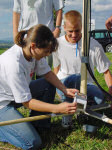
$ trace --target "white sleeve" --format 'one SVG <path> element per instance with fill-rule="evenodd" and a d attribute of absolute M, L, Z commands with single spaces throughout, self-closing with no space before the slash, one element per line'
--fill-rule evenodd
<path fill-rule="evenodd" d="M 59 66 L 60 65 L 60 61 L 58 53 L 58 51 L 52 53 L 53 59 L 53 67 L 55 68 Z"/>
<path fill-rule="evenodd" d="M 13 9 L 14 12 L 21 13 L 21 0 L 14 0 L 14 4 Z"/>
<path fill-rule="evenodd" d="M 99 73 L 103 73 L 109 69 L 109 67 L 111 64 L 109 60 L 105 54 L 103 49 L 101 45 L 102 44 L 100 44 L 96 41 L 95 45 L 96 44 L 98 45 L 96 46 L 95 47 L 95 65 Z"/>
<path fill-rule="evenodd" d="M 53 5 L 55 10 L 58 11 L 58 10 L 63 8 L 64 6 L 64 1 L 62 0 L 53 0 Z"/>
<path fill-rule="evenodd" d="M 40 76 L 45 74 L 49 72 L 50 71 L 51 71 L 50 67 L 47 62 L 45 58 L 40 59 L 38 62 L 37 60 L 36 69 L 35 70 L 36 74 Z"/>
<path fill-rule="evenodd" d="M 8 82 L 7 80 L 9 87 L 10 85 L 10 87 L 12 91 L 12 93 L 14 97 L 16 103 L 21 103 L 29 101 L 31 99 L 32 99 L 31 93 L 29 87 L 29 86 L 26 80 L 25 75 L 24 73 L 20 73 L 10 72 L 10 74 L 8 74 Z"/>

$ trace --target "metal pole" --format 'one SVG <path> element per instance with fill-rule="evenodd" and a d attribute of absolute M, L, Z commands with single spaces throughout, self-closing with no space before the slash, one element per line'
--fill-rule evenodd
<path fill-rule="evenodd" d="M 82 52 L 81 50 L 82 54 L 82 58 L 86 57 L 85 56 L 85 55 L 87 56 L 89 41 L 89 11 L 87 10 L 90 10 L 90 0 L 83 0 L 83 8 L 82 23 Z M 81 64 L 81 82 L 80 89 L 80 93 L 82 93 L 86 95 L 87 95 L 87 71 L 85 59 L 84 58 Z"/>

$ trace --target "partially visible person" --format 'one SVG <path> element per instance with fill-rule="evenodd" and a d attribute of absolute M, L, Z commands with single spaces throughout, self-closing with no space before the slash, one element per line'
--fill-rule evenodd
<path fill-rule="evenodd" d="M 50 29 L 53 33 L 55 37 L 58 37 L 60 32 L 60 28 L 62 20 L 62 8 L 64 7 L 63 0 L 32 0 L 25 0 L 27 1 L 21 0 L 14 0 L 13 17 L 13 37 L 15 38 L 16 34 L 17 36 L 18 31 L 25 30 L 27 30 L 33 26 L 39 24 L 43 24 L 50 28 Z M 56 13 L 56 27 L 54 27 L 54 20 L 53 7 Z"/>
<path fill-rule="evenodd" d="M 112 16 L 110 17 L 106 20 L 105 25 L 107 29 L 107 30 L 111 30 L 112 32 Z"/>
<path fill-rule="evenodd" d="M 70 89 L 65 87 L 51 70 L 46 61 L 44 57 L 50 55 L 54 50 L 55 52 L 58 46 L 58 43 L 56 39 L 49 28 L 43 25 L 36 25 L 28 30 L 20 31 L 17 35 L 15 39 L 16 44 L 1 55 L 0 56 L 0 114 L 0 121 L 4 121 L 18 119 L 23 117 L 15 107 L 14 102 L 23 104 L 26 107 L 32 110 L 31 116 L 49 113 L 60 113 L 71 114 L 75 113 L 76 109 L 76 103 L 69 103 L 65 102 L 60 104 L 53 104 L 55 93 L 55 87 L 61 90 L 66 96 L 70 97 L 74 97 L 75 92 L 79 91 L 75 89 Z M 50 123 L 49 118 L 45 120 L 32 122 L 32 124 L 27 122 L 5 126 L 0 126 L 0 141 L 5 142 L 11 143 L 11 144 L 21 148 L 24 150 L 37 150 L 42 142 L 40 137 L 36 129 L 39 127 L 50 127 Z M 43 75 L 45 77 L 35 80 L 31 81 L 34 71 L 39 75 Z"/>
<path fill-rule="evenodd" d="M 16 34 L 17 36 L 18 31 L 25 30 L 27 30 L 33 26 L 39 24 L 43 24 L 49 27 L 50 29 L 53 33 L 55 37 L 58 37 L 60 32 L 60 28 L 62 20 L 62 8 L 64 7 L 63 0 L 25 0 L 27 1 L 21 0 L 14 0 L 13 15 L 13 37 L 15 38 Z M 54 20 L 53 7 L 56 13 L 56 27 L 54 27 Z"/>
<path fill-rule="evenodd" d="M 16 34 L 17 36 L 18 31 L 25 30 L 27 30 L 33 26 L 39 24 L 43 24 L 50 28 L 50 29 L 53 33 L 56 38 L 59 37 L 61 24 L 62 20 L 62 9 L 64 6 L 63 0 L 14 0 L 13 17 L 13 38 L 15 39 Z M 52 66 L 52 55 L 48 56 L 50 57 L 46 57 L 48 63 L 51 68 Z M 55 10 L 56 16 L 56 25 L 54 28 L 54 11 L 52 10 Z"/>
<path fill-rule="evenodd" d="M 82 41 L 82 36 L 81 32 L 82 28 L 82 18 L 81 14 L 77 11 L 73 10 L 71 10 L 64 15 L 64 29 L 66 34 L 63 36 L 58 38 L 59 46 L 57 51 L 53 53 L 53 61 L 54 71 L 55 73 L 64 85 L 69 88 L 75 88 L 79 90 L 80 90 L 81 74 L 81 59 L 82 53 L 81 55 Z M 112 94 L 112 77 L 109 70 L 109 66 L 112 65 L 106 56 L 102 47 L 97 41 L 92 38 L 91 37 L 90 41 L 89 63 L 94 74 L 94 68 L 95 66 L 99 73 L 103 73 L 105 81 L 109 89 L 109 93 Z M 97 86 L 93 84 L 93 81 L 91 77 L 88 72 L 87 77 L 87 95 L 88 103 L 91 104 L 100 104 L 105 101 L 104 100 L 104 96 L 102 92 Z M 66 116 L 68 117 L 63 117 L 62 121 L 62 125 L 65 127 L 69 127 L 72 123 L 72 119 L 71 115 L 70 117 Z M 61 98 L 65 101 L 69 101 L 73 102 L 73 99 L 68 99 L 70 98 L 65 97 L 61 91 L 57 90 L 57 91 Z"/>
<path fill-rule="evenodd" d="M 13 17 L 13 38 L 15 39 L 16 34 L 17 36 L 18 31 L 24 30 L 28 30 L 31 27 L 38 24 L 43 24 L 49 27 L 50 29 L 53 33 L 55 37 L 59 37 L 61 24 L 62 20 L 62 9 L 64 6 L 63 0 L 14 0 Z M 50 57 L 46 57 L 48 63 L 51 68 L 52 66 L 52 55 L 48 56 Z M 56 16 L 56 25 L 54 28 L 54 14 L 53 10 L 55 10 Z"/>

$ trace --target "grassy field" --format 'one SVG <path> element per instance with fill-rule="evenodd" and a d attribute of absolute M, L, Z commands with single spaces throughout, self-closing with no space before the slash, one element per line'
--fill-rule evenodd
<path fill-rule="evenodd" d="M 0 49 L 0 54 L 1 54 L 7 49 Z"/>
<path fill-rule="evenodd" d="M 52 125 L 51 129 L 46 131 L 40 132 L 40 136 L 42 137 L 43 143 L 42 148 L 41 146 L 40 150 L 112 150 L 112 126 L 96 119 L 92 119 L 92 122 L 94 122 L 94 124 L 98 126 L 97 132 L 94 134 L 89 134 L 85 133 L 82 129 L 82 122 L 80 122 L 77 120 L 75 115 L 74 114 L 73 121 L 73 125 L 74 125 L 72 129 L 66 129 L 62 128 L 61 123 L 61 117 L 59 117 L 51 119 L 52 123 Z M 103 78 L 103 74 L 99 74 L 95 69 L 95 75 L 98 81 L 102 87 L 106 90 L 107 90 L 107 87 Z M 19 148 L 15 148 L 15 147 L 7 143 L 4 143 L 0 142 L 0 150 L 20 150 Z M 110 117 L 111 117 L 112 112 L 109 108 L 108 110 L 105 110 L 104 113 Z M 20 112 L 26 116 L 28 114 L 26 109 L 21 109 Z M 106 54 L 112 63 L 112 53 L 108 53 Z M 112 65 L 110 68 L 110 69 L 112 73 Z M 0 53 L 2 52 L 0 49 Z"/>

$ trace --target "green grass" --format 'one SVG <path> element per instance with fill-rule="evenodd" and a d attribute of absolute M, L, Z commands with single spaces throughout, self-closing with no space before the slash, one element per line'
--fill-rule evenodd
<path fill-rule="evenodd" d="M 97 80 L 102 87 L 103 88 L 107 91 L 108 89 L 104 79 L 104 75 L 103 74 L 99 74 L 97 70 L 95 68 L 95 76 Z M 112 63 L 112 53 L 106 53 L 107 56 L 111 62 Z M 110 70 L 112 74 L 112 65 L 111 65 L 109 69 L 110 69 Z"/>
<path fill-rule="evenodd" d="M 1 54 L 7 49 L 0 49 L 0 54 Z"/>
<path fill-rule="evenodd" d="M 71 129 L 66 129 L 62 128 L 61 123 L 61 117 L 52 118 L 51 120 L 53 125 L 50 130 L 45 131 L 41 132 L 40 133 L 41 139 L 42 137 L 43 144 L 40 150 L 112 150 L 112 126 L 96 119 L 92 119 L 92 120 L 98 127 L 96 134 L 89 134 L 85 133 L 82 129 L 82 123 L 78 121 L 74 114 L 73 121 L 74 127 Z M 103 74 L 99 74 L 95 69 L 95 75 L 98 81 L 102 87 L 106 90 L 108 90 L 103 77 Z M 15 147 L 7 143 L 4 143 L 0 142 L 0 150 L 20 150 L 19 148 L 15 148 Z M 20 110 L 21 112 L 24 116 L 28 116 L 28 110 L 26 109 L 21 108 Z M 104 112 L 104 113 L 110 117 L 112 117 L 112 113 L 111 109 L 109 109 Z M 106 54 L 112 63 L 112 53 L 108 53 Z M 112 65 L 110 68 L 110 69 L 112 73 Z"/>

